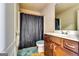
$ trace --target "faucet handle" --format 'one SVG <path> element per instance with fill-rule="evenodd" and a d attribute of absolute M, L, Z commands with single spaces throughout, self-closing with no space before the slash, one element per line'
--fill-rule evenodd
<path fill-rule="evenodd" d="M 63 30 L 62 33 L 63 34 L 64 34 Z"/>
<path fill-rule="evenodd" d="M 69 32 L 65 32 L 66 36 L 68 33 Z"/>

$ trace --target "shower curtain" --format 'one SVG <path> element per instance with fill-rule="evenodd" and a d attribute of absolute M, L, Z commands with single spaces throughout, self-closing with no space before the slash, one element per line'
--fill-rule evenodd
<path fill-rule="evenodd" d="M 43 16 L 36 16 L 22 13 L 20 15 L 20 40 L 19 49 L 21 49 L 31 47 L 36 46 L 36 41 L 41 40 L 43 40 Z"/>

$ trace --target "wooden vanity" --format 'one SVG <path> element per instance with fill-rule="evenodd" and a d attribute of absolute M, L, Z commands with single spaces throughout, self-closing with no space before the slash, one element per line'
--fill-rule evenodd
<path fill-rule="evenodd" d="M 46 34 L 44 35 L 45 47 L 44 45 L 45 49 L 45 56 L 78 56 L 79 54 L 79 42 L 77 41 L 70 40 L 68 39 L 55 36 Z"/>

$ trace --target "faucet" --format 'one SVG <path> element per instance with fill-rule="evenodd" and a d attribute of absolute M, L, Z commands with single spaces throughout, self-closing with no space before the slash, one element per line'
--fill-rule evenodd
<path fill-rule="evenodd" d="M 68 33 L 69 32 L 65 32 L 66 36 Z"/>
<path fill-rule="evenodd" d="M 63 30 L 62 33 L 63 34 L 64 34 Z"/>
<path fill-rule="evenodd" d="M 64 32 L 63 30 L 62 33 L 63 34 L 67 35 L 69 33 L 66 31 Z"/>

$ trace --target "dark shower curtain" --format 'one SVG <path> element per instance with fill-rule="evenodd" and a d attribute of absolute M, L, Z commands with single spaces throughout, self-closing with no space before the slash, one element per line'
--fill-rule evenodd
<path fill-rule="evenodd" d="M 41 40 L 43 40 L 43 16 L 36 16 L 22 13 L 20 15 L 20 40 L 19 49 L 30 47 L 36 46 L 36 41 Z"/>

